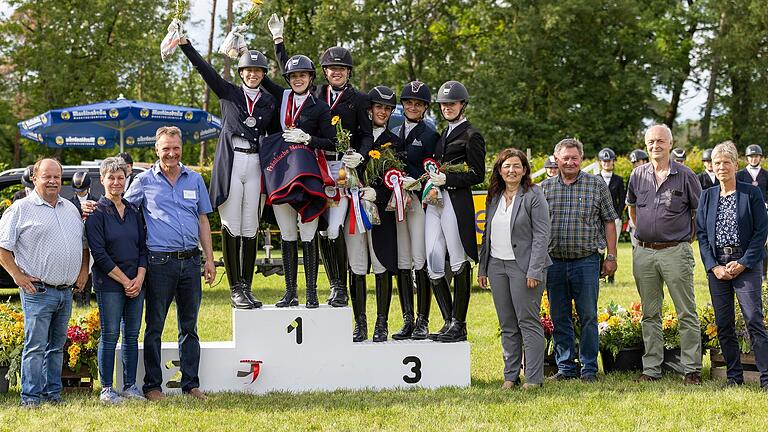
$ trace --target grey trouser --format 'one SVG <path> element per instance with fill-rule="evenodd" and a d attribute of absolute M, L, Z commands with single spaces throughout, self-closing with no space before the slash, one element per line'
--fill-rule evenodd
<path fill-rule="evenodd" d="M 678 317 L 681 349 L 681 362 L 685 373 L 700 372 L 702 365 L 701 336 L 694 295 L 693 270 L 695 263 L 691 243 L 683 242 L 675 246 L 657 250 L 636 246 L 633 251 L 633 273 L 641 299 L 643 316 L 642 323 L 642 330 L 644 346 L 643 365 L 643 374 L 660 378 L 664 352 L 664 343 L 662 329 L 663 284 L 666 283 Z"/>
<path fill-rule="evenodd" d="M 545 344 L 544 331 L 540 321 L 540 306 L 543 292 L 546 286 L 546 279 L 533 289 L 527 287 L 526 272 L 521 269 L 516 260 L 501 260 L 489 257 L 488 276 L 501 330 L 501 342 L 505 366 L 504 371 L 504 380 L 515 381 L 519 378 L 524 349 L 525 357 L 525 382 L 538 385 L 544 381 L 543 369 Z"/>

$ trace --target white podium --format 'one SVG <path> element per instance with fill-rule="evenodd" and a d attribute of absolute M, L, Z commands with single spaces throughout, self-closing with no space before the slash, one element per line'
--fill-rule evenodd
<path fill-rule="evenodd" d="M 398 341 L 353 343 L 351 338 L 353 314 L 350 307 L 338 308 L 322 305 L 317 309 L 307 309 L 303 306 L 286 308 L 267 306 L 254 310 L 233 310 L 233 342 L 201 342 L 201 354 L 199 374 L 201 390 L 210 392 L 227 391 L 261 394 L 276 391 L 300 392 L 311 391 L 331 391 L 339 389 L 387 389 L 416 387 L 433 388 L 448 386 L 466 387 L 470 385 L 470 347 L 468 343 L 442 343 L 430 341 Z M 178 343 L 164 342 L 162 346 L 163 376 L 163 391 L 171 393 L 179 390 Z M 118 343 L 116 359 L 116 388 L 122 388 L 122 365 Z M 140 343 L 136 386 L 143 384 L 143 349 Z"/>

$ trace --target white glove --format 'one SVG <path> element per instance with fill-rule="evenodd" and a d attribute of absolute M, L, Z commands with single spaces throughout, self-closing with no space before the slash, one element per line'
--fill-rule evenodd
<path fill-rule="evenodd" d="M 268 27 L 271 34 L 274 40 L 281 39 L 283 38 L 284 24 L 284 18 L 280 17 L 276 14 L 272 14 L 268 22 Z"/>
<path fill-rule="evenodd" d="M 287 129 L 283 132 L 282 136 L 285 141 L 291 143 L 301 143 L 306 144 L 310 142 L 311 136 L 307 133 L 300 129 L 296 128 Z"/>
<path fill-rule="evenodd" d="M 376 192 L 373 188 L 369 187 L 364 187 L 360 189 L 360 190 L 362 194 L 362 199 L 363 199 L 370 202 L 374 202 L 376 199 Z"/>
<path fill-rule="evenodd" d="M 436 174 L 430 173 L 430 179 L 435 186 L 441 186 L 445 185 L 446 181 L 446 177 L 445 173 L 440 173 Z"/>
<path fill-rule="evenodd" d="M 363 160 L 363 156 L 360 153 L 355 152 L 346 154 L 342 157 L 342 161 L 347 168 L 355 168 L 361 164 Z"/>

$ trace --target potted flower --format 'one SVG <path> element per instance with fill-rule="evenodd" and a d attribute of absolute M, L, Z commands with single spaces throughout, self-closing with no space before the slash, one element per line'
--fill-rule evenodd
<path fill-rule="evenodd" d="M 551 376 L 557 373 L 558 369 L 554 355 L 553 336 L 554 326 L 551 319 L 547 292 L 544 290 L 541 302 L 540 311 L 540 321 L 544 330 L 545 338 L 545 349 L 544 372 L 545 376 Z"/>
<path fill-rule="evenodd" d="M 683 374 L 684 370 L 681 363 L 680 356 L 680 343 L 679 324 L 675 309 L 665 306 L 663 311 L 662 320 L 662 333 L 664 344 L 664 359 L 662 365 L 662 369 L 671 372 L 679 374 Z"/>
<path fill-rule="evenodd" d="M 98 373 L 97 356 L 98 347 L 100 336 L 99 310 L 95 309 L 88 313 L 71 319 L 67 332 L 67 341 L 64 348 L 64 360 L 62 372 L 62 380 L 64 387 L 75 388 L 85 387 L 90 389 Z"/>
<path fill-rule="evenodd" d="M 24 339 L 24 318 L 20 309 L 7 302 L 0 305 L 0 393 L 4 393 L 8 391 L 9 386 L 15 386 L 17 382 L 17 376 L 20 370 L 21 361 Z"/>
<path fill-rule="evenodd" d="M 598 315 L 598 328 L 601 354 L 604 372 L 609 373 L 613 371 L 634 371 L 642 369 L 643 342 L 640 322 L 642 317 L 639 304 L 633 302 L 628 310 L 612 302 Z"/>

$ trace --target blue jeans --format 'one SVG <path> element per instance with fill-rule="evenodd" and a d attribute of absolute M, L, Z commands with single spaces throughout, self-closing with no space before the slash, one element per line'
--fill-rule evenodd
<path fill-rule="evenodd" d="M 575 302 L 580 324 L 579 358 L 582 366 L 581 376 L 594 376 L 597 372 L 597 357 L 599 346 L 597 323 L 597 303 L 599 288 L 600 256 L 596 253 L 583 258 L 568 260 L 553 259 L 553 265 L 548 268 L 547 279 L 547 289 L 550 306 L 550 312 L 554 327 L 553 335 L 555 356 L 560 374 L 568 376 L 576 376 L 578 372 L 576 363 L 575 334 L 572 322 L 572 302 Z"/>
<path fill-rule="evenodd" d="M 102 388 L 112 387 L 113 382 L 115 359 L 115 348 L 122 329 L 122 343 L 121 347 L 124 389 L 135 384 L 138 358 L 138 336 L 142 317 L 144 297 L 143 289 L 137 297 L 129 298 L 122 292 L 96 292 L 100 316 L 101 335 L 98 350 L 99 375 Z"/>
<path fill-rule="evenodd" d="M 25 336 L 21 369 L 21 402 L 39 403 L 43 400 L 59 400 L 62 388 L 61 376 L 63 360 L 63 348 L 67 339 L 67 330 L 72 308 L 72 293 L 71 289 L 59 290 L 50 287 L 46 288 L 36 284 L 38 292 L 29 294 L 20 289 L 20 295 L 24 316 Z"/>
<path fill-rule="evenodd" d="M 726 374 L 728 378 L 738 382 L 743 382 L 743 368 L 740 360 L 741 352 L 736 334 L 734 294 L 738 300 L 747 328 L 760 377 L 761 386 L 768 387 L 768 335 L 765 328 L 761 294 L 762 274 L 762 268 L 758 267 L 744 270 L 740 275 L 731 280 L 718 280 L 711 271 L 707 273 L 709 288 L 714 309 L 717 328 L 717 334 L 721 350 L 726 361 Z"/>
<path fill-rule="evenodd" d="M 200 386 L 198 374 L 200 354 L 200 345 L 197 330 L 197 319 L 202 297 L 201 274 L 201 256 L 180 260 L 162 253 L 157 253 L 150 251 L 148 257 L 147 285 L 145 289 L 146 306 L 144 348 L 144 359 L 145 373 L 143 389 L 145 393 L 154 390 L 160 390 L 162 385 L 161 339 L 166 317 L 171 303 L 175 298 L 178 324 L 178 337 L 180 368 L 182 374 L 181 383 L 182 391 L 187 392 Z"/>

